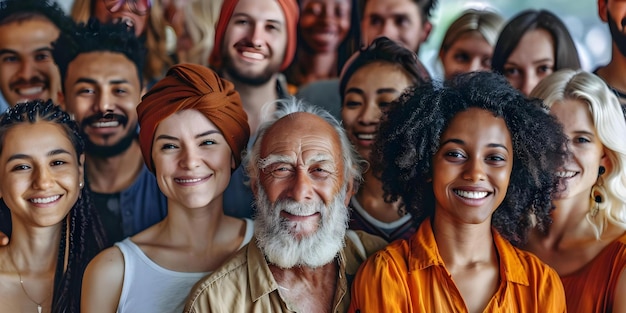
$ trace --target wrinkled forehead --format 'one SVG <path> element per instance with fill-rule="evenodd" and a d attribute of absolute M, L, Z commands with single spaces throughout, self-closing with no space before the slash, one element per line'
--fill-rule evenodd
<path fill-rule="evenodd" d="M 266 132 L 261 143 L 260 158 L 266 158 L 271 155 L 276 156 L 282 156 L 298 160 L 307 163 L 316 159 L 324 159 L 334 162 L 338 164 L 342 163 L 340 140 L 336 130 L 327 122 L 323 119 L 313 114 L 307 113 L 294 113 L 280 119 L 271 126 Z"/>

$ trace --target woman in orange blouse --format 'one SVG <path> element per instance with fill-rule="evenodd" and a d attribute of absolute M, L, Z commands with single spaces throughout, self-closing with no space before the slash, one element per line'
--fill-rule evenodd
<path fill-rule="evenodd" d="M 374 150 L 374 169 L 380 173 L 388 202 L 401 198 L 407 209 L 421 226 L 411 239 L 397 241 L 368 259 L 361 267 L 354 281 L 350 312 L 565 312 L 565 300 L 562 286 L 557 273 L 530 254 L 516 248 L 509 242 L 522 243 L 530 226 L 532 212 L 539 226 L 547 226 L 551 204 L 550 195 L 556 186 L 556 169 L 563 163 L 565 138 L 556 120 L 539 107 L 537 100 L 529 100 L 512 88 L 501 75 L 483 72 L 460 75 L 443 86 L 425 85 L 403 96 L 382 124 Z"/>
<path fill-rule="evenodd" d="M 618 99 L 600 78 L 591 73 L 571 70 L 561 70 L 542 80 L 530 95 L 542 99 L 551 112 L 562 124 L 567 137 L 570 156 L 558 172 L 562 187 L 553 203 L 556 208 L 553 214 L 553 222 L 547 232 L 532 231 L 526 248 L 555 269 L 561 277 L 566 296 L 568 311 L 585 313 L 604 312 L 626 312 L 626 226 L 626 124 Z"/>

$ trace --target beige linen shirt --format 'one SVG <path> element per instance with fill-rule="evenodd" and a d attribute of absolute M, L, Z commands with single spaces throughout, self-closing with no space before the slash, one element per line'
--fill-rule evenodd
<path fill-rule="evenodd" d="M 186 313 L 227 312 L 298 312 L 297 308 L 292 307 L 283 300 L 278 291 L 278 286 L 271 272 L 264 256 L 254 239 L 233 257 L 213 273 L 196 283 L 189 296 L 184 311 Z M 383 239 L 360 231 L 355 231 L 362 245 L 363 250 L 353 240 L 346 237 L 346 245 L 336 258 L 339 266 L 336 291 L 333 301 L 333 312 L 347 312 L 350 299 L 350 284 L 364 258 L 383 248 L 387 244 Z M 364 249 L 366 256 L 361 255 Z"/>

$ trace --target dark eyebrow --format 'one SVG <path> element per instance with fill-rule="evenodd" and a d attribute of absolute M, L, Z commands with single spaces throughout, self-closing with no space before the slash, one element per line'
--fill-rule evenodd
<path fill-rule="evenodd" d="M 231 19 L 235 17 L 244 17 L 249 19 L 256 20 L 255 18 L 245 13 L 241 12 L 240 12 L 232 15 Z M 264 21 L 281 25 L 283 25 L 283 22 L 279 20 L 271 19 L 269 19 Z"/>
<path fill-rule="evenodd" d="M 381 88 L 376 91 L 377 94 L 390 93 L 397 93 L 398 91 L 397 89 L 393 88 Z"/>
<path fill-rule="evenodd" d="M 0 55 L 3 54 L 19 54 L 19 52 L 15 50 L 9 49 L 0 49 Z M 32 52 L 52 52 L 52 48 L 48 47 L 43 47 L 35 50 Z"/>
<path fill-rule="evenodd" d="M 365 93 L 364 92 L 362 89 L 354 87 L 352 87 L 346 90 L 345 94 L 352 93 L 356 93 L 361 95 Z"/>
<path fill-rule="evenodd" d="M 461 145 L 465 145 L 465 142 L 462 140 L 454 138 L 442 142 L 440 146 L 443 146 L 448 143 L 455 143 Z M 501 148 L 509 152 L 508 148 L 505 146 L 501 144 L 493 143 L 491 143 L 487 145 L 487 147 L 494 148 Z"/>
<path fill-rule="evenodd" d="M 172 136 L 164 134 L 163 134 L 154 139 L 156 140 L 154 141 L 162 139 L 169 140 L 179 141 L 179 138 Z M 220 131 L 216 130 L 210 130 L 205 132 L 204 132 L 195 136 L 195 138 L 200 138 L 208 135 L 215 134 L 215 133 L 220 134 Z"/>
<path fill-rule="evenodd" d="M 64 149 L 55 149 L 50 151 L 45 155 L 48 156 L 53 156 L 62 154 L 66 154 L 70 155 L 72 154 L 68 151 Z M 14 154 L 8 158 L 7 162 L 14 160 L 23 159 L 32 159 L 32 157 L 28 155 L 24 154 Z"/>
<path fill-rule="evenodd" d="M 99 83 L 95 80 L 90 78 L 82 77 L 80 78 L 78 78 L 75 83 L 81 83 L 96 84 Z M 109 81 L 109 83 L 114 84 L 125 84 L 130 83 L 126 80 L 124 79 L 120 79 L 118 80 L 113 80 Z"/>

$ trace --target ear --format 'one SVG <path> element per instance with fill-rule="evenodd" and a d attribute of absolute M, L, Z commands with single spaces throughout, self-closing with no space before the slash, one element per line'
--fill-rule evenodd
<path fill-rule="evenodd" d="M 609 22 L 608 21 L 607 10 L 607 0 L 597 0 L 598 12 L 598 14 L 601 20 L 605 23 Z"/>
<path fill-rule="evenodd" d="M 231 169 L 234 171 L 236 168 L 236 164 L 234 156 L 234 154 L 232 154 L 231 157 Z"/>
<path fill-rule="evenodd" d="M 433 25 L 432 24 L 430 21 L 426 21 L 422 26 L 422 32 L 420 38 L 420 45 L 426 41 L 429 37 L 431 33 Z M 600 1 L 602 0 L 598 0 Z"/>
<path fill-rule="evenodd" d="M 85 155 L 84 153 L 80 155 L 79 160 L 80 164 L 79 165 L 79 181 L 84 183 L 84 169 L 85 159 Z"/>
<path fill-rule="evenodd" d="M 65 99 L 64 94 L 62 91 L 58 91 L 57 98 L 58 103 L 57 103 L 61 108 L 62 110 L 66 111 Z"/>
<path fill-rule="evenodd" d="M 606 171 L 607 174 L 612 172 L 613 170 L 613 165 L 610 158 L 606 148 L 603 149 L 603 154 L 600 160 L 600 165 L 605 167 Z"/>
<path fill-rule="evenodd" d="M 344 200 L 344 205 L 347 206 L 348 206 L 353 195 L 354 196 L 356 194 L 357 190 L 356 185 L 354 179 L 350 178 L 346 187 L 346 191 L 345 189 L 346 196 Z"/>

